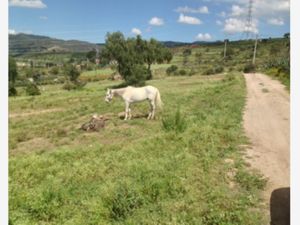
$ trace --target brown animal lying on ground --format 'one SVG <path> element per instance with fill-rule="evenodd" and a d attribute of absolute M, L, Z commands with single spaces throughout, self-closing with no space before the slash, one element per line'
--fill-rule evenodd
<path fill-rule="evenodd" d="M 90 121 L 86 123 L 84 123 L 81 127 L 82 130 L 89 131 L 99 131 L 99 130 L 104 128 L 105 126 L 105 121 L 109 119 L 104 117 L 105 116 L 94 114 Z"/>

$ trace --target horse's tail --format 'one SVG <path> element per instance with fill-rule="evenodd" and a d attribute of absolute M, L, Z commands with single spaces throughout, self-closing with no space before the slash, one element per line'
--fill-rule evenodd
<path fill-rule="evenodd" d="M 163 103 L 161 99 L 159 90 L 157 90 L 155 101 L 157 107 L 161 109 L 162 109 Z"/>

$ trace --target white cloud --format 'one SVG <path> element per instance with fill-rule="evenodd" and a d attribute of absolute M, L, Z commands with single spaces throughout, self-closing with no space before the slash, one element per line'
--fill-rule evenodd
<path fill-rule="evenodd" d="M 251 33 L 258 33 L 258 21 L 264 22 L 270 25 L 281 26 L 285 25 L 285 21 L 287 21 L 290 15 L 290 0 L 265 0 L 253 1 L 252 10 L 252 24 L 250 28 L 246 24 L 249 7 L 249 0 L 211 0 L 219 3 L 226 3 L 223 5 L 230 4 L 230 8 L 219 13 L 218 16 L 223 17 L 225 21 L 223 21 L 223 31 L 228 34 L 232 34 L 241 32 L 245 32 L 247 28 Z M 219 21 L 215 23 L 220 24 Z"/>
<path fill-rule="evenodd" d="M 197 13 L 208 14 L 209 12 L 208 7 L 206 6 L 201 7 L 197 8 L 191 8 L 187 6 L 183 7 L 179 7 L 174 11 L 181 13 Z"/>
<path fill-rule="evenodd" d="M 201 41 L 207 41 L 212 40 L 212 36 L 210 34 L 206 33 L 204 34 L 200 33 L 196 36 L 196 40 Z"/>
<path fill-rule="evenodd" d="M 41 1 L 43 0 L 9 0 L 9 6 L 19 7 L 34 8 L 44 8 L 48 7 Z"/>
<path fill-rule="evenodd" d="M 9 29 L 9 34 L 14 35 L 18 34 L 17 33 L 14 29 Z"/>
<path fill-rule="evenodd" d="M 283 17 L 283 15 L 288 16 L 290 11 L 290 0 L 261 0 L 257 1 L 253 1 L 252 10 L 252 15 L 255 17 L 270 17 L 270 15 Z M 232 6 L 230 10 L 232 12 L 228 12 L 227 15 L 234 16 L 238 16 L 238 14 L 244 14 L 248 12 L 249 2 L 249 0 L 211 0 L 218 3 L 223 3 L 232 4 Z M 219 14 L 218 15 L 222 17 L 226 17 L 225 11 L 224 11 Z"/>
<path fill-rule="evenodd" d="M 244 15 L 246 11 L 245 8 L 242 8 L 238 5 L 232 5 L 231 12 L 231 14 L 230 15 L 234 17 L 243 15 L 243 13 Z"/>
<path fill-rule="evenodd" d="M 132 28 L 131 32 L 136 35 L 141 35 L 142 33 L 140 29 L 136 28 Z"/>
<path fill-rule="evenodd" d="M 258 33 L 257 22 L 258 21 L 253 21 L 252 25 L 249 27 L 246 26 L 246 22 L 240 19 L 234 18 L 229 18 L 225 20 L 225 22 L 224 26 L 223 31 L 228 34 L 233 34 L 242 32 L 246 32 L 247 31 L 253 33 Z"/>
<path fill-rule="evenodd" d="M 280 26 L 284 25 L 284 20 L 281 18 L 271 18 L 267 20 L 268 24 Z"/>
<path fill-rule="evenodd" d="M 216 24 L 220 26 L 223 25 L 223 22 L 219 20 L 216 20 Z"/>
<path fill-rule="evenodd" d="M 190 24 L 195 25 L 202 24 L 202 21 L 199 19 L 195 17 L 186 16 L 182 14 L 180 14 L 178 21 L 180 23 Z"/>
<path fill-rule="evenodd" d="M 161 26 L 165 23 L 164 22 L 162 18 L 154 17 L 149 21 L 150 26 L 151 25 L 156 26 Z"/>

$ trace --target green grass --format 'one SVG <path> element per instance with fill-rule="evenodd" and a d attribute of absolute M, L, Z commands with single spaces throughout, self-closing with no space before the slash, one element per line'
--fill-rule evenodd
<path fill-rule="evenodd" d="M 264 181 L 261 176 L 251 171 L 244 164 L 240 146 L 247 141 L 243 134 L 242 121 L 242 112 L 245 100 L 245 83 L 241 74 L 232 74 L 225 76 L 207 77 L 203 76 L 181 77 L 172 77 L 148 82 L 160 89 L 164 107 L 157 119 L 152 121 L 140 118 L 124 122 L 116 114 L 124 110 L 124 102 L 115 98 L 111 104 L 104 103 L 105 88 L 117 84 L 110 81 L 88 83 L 81 91 L 63 91 L 59 85 L 46 87 L 42 95 L 33 97 L 23 96 L 9 99 L 9 106 L 11 117 L 9 123 L 9 145 L 10 149 L 9 172 L 9 215 L 11 224 L 146 224 L 254 224 L 262 224 L 264 219 L 259 193 L 264 187 Z M 79 130 L 80 125 L 88 120 L 94 113 L 107 114 L 110 118 L 105 129 L 97 133 L 85 133 Z M 132 113 L 147 113 L 149 105 L 145 102 L 132 106 Z M 225 159 L 231 159 L 233 163 L 227 163 Z M 228 176 L 234 172 L 234 177 Z M 37 114 L 24 114 L 33 112 Z M 44 111 L 56 109 L 50 112 Z"/>

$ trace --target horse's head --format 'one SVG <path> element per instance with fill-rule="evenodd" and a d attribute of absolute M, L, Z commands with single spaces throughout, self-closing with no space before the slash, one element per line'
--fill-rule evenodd
<path fill-rule="evenodd" d="M 112 100 L 113 96 L 112 90 L 111 89 L 107 89 L 105 100 L 106 102 L 110 102 Z"/>

